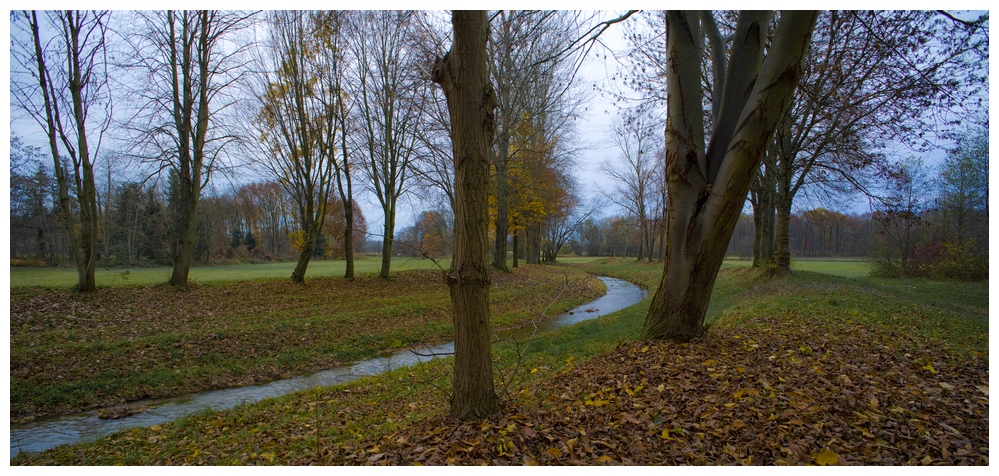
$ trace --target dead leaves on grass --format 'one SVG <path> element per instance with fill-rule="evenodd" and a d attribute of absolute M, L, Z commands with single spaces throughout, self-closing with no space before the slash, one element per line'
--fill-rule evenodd
<path fill-rule="evenodd" d="M 806 464 L 811 465 L 902 464 L 919 465 L 988 464 L 988 363 L 980 358 L 957 362 L 935 341 L 904 339 L 889 341 L 870 334 L 869 328 L 858 326 L 848 333 L 815 335 L 776 319 L 747 329 L 719 329 L 690 344 L 632 342 L 568 370 L 553 381 L 539 385 L 510 401 L 502 415 L 477 423 L 462 423 L 442 417 L 428 419 L 366 447 L 348 449 L 344 464 L 668 464 Z"/>
<path fill-rule="evenodd" d="M 430 270 L 398 273 L 388 280 L 365 276 L 351 281 L 333 278 L 315 278 L 301 285 L 282 280 L 195 286 L 185 293 L 165 286 L 103 288 L 87 295 L 65 290 L 19 288 L 11 289 L 11 418 L 19 420 L 49 413 L 64 413 L 96 406 L 108 406 L 144 398 L 155 398 L 206 390 L 259 383 L 324 369 L 379 351 L 400 348 L 410 343 L 447 341 L 450 337 L 450 300 L 440 274 Z M 494 274 L 494 312 L 502 312 L 508 326 L 532 320 L 551 300 L 541 305 L 535 300 L 554 295 L 564 284 L 563 270 L 551 267 L 529 267 L 515 272 Z M 562 307 L 569 301 L 596 297 L 594 287 L 578 282 L 584 274 L 575 272 L 572 292 L 562 295 Z"/>

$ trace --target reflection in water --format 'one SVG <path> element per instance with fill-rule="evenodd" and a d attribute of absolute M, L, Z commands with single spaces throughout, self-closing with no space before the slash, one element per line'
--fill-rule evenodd
<path fill-rule="evenodd" d="M 222 410 L 311 388 L 335 385 L 432 359 L 436 355 L 453 354 L 454 346 L 453 342 L 416 352 L 404 350 L 385 357 L 370 359 L 305 376 L 301 376 L 258 385 L 218 390 L 170 398 L 133 402 L 128 407 L 147 406 L 147 411 L 114 420 L 100 420 L 96 411 L 42 419 L 21 425 L 11 425 L 10 439 L 11 457 L 22 451 L 39 452 L 59 445 L 93 440 L 114 432 L 132 428 L 161 424 L 205 410 Z M 614 278 L 600 277 L 607 287 L 607 293 L 598 299 L 538 325 L 537 331 L 549 330 L 596 318 L 631 306 L 645 297 L 646 293 L 633 284 Z M 525 338 L 536 332 L 533 325 L 518 330 L 500 333 L 499 338 Z"/>

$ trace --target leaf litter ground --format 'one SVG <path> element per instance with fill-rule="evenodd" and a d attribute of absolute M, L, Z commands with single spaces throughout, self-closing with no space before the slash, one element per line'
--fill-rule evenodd
<path fill-rule="evenodd" d="M 511 465 L 833 464 L 988 465 L 988 323 L 978 314 L 966 317 L 860 285 L 844 285 L 821 278 L 756 285 L 718 318 L 706 336 L 688 343 L 628 342 L 587 360 L 564 359 L 551 373 L 537 376 L 505 399 L 502 414 L 477 422 L 461 422 L 446 417 L 446 362 L 437 362 L 342 386 L 308 392 L 147 429 L 134 429 L 91 444 L 59 448 L 42 454 L 17 456 L 12 464 L 216 464 Z M 746 281 L 749 271 L 722 272 L 723 285 Z M 610 316 L 604 325 L 623 325 Z M 631 312 L 639 322 L 645 311 Z"/>

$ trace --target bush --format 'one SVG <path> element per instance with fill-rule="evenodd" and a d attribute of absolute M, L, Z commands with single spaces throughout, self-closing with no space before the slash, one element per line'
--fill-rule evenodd
<path fill-rule="evenodd" d="M 989 272 L 987 255 L 982 257 L 977 251 L 977 242 L 973 238 L 963 243 L 942 243 L 937 258 L 934 262 L 925 265 L 926 273 L 937 279 L 955 279 L 967 281 L 978 281 L 988 279 Z"/>
<path fill-rule="evenodd" d="M 240 245 L 239 247 L 235 248 L 234 253 L 234 257 L 239 260 L 245 260 L 249 259 L 250 255 L 250 251 L 248 249 L 246 245 Z"/>
<path fill-rule="evenodd" d="M 44 267 L 48 264 L 43 260 L 35 258 L 11 258 L 10 261 L 10 266 L 15 267 Z"/>
<path fill-rule="evenodd" d="M 250 255 L 255 259 L 262 260 L 266 260 L 270 261 L 271 257 L 267 255 L 267 253 L 260 247 L 255 247 L 250 251 Z"/>

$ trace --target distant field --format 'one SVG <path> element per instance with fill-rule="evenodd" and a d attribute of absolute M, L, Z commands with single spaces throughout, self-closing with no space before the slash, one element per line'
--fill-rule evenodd
<path fill-rule="evenodd" d="M 862 278 L 868 276 L 870 269 L 869 262 L 863 258 L 792 258 L 791 263 L 791 269 L 794 271 L 806 271 L 850 278 Z M 752 260 L 734 259 L 725 259 L 725 263 L 735 266 L 744 266 L 748 267 L 752 264 Z"/>
<path fill-rule="evenodd" d="M 860 278 L 868 276 L 870 269 L 869 263 L 863 258 L 792 258 L 791 266 L 792 270 L 813 272 L 849 278 Z M 598 260 L 607 260 L 607 257 L 574 257 L 570 258 L 559 258 L 558 262 L 571 263 L 588 263 Z M 752 260 L 735 258 L 729 258 L 724 261 L 724 266 L 735 266 L 748 267 L 752 265 Z"/>
<path fill-rule="evenodd" d="M 296 262 L 191 267 L 189 279 L 192 284 L 198 284 L 290 278 Z M 96 279 L 98 287 L 152 285 L 167 283 L 173 267 L 154 267 L 150 268 L 97 268 Z M 68 288 L 77 285 L 77 271 L 72 268 L 18 268 L 10 267 L 10 287 L 38 286 L 52 288 Z M 311 277 L 342 277 L 345 269 L 345 260 L 322 260 L 310 262 L 306 275 L 307 279 Z M 426 259 L 397 257 L 392 260 L 391 272 L 397 271 L 434 268 L 434 262 Z M 381 262 L 378 258 L 355 259 L 355 275 L 376 274 L 380 270 Z M 441 266 L 446 267 L 450 266 L 449 260 L 440 260 Z"/>
<path fill-rule="evenodd" d="M 295 266 L 294 262 L 192 267 L 190 277 L 191 282 L 199 284 L 289 278 Z M 151 268 L 99 268 L 95 276 L 99 287 L 161 284 L 168 281 L 172 267 L 155 267 Z M 791 265 L 793 270 L 814 272 L 849 278 L 867 278 L 870 269 L 867 261 L 861 258 L 794 258 Z M 77 275 L 74 268 L 15 268 L 11 267 L 10 272 L 11 287 L 36 286 L 54 288 L 67 288 L 76 285 Z M 341 260 L 324 260 L 310 262 L 306 277 L 337 277 L 343 275 L 345 262 Z M 434 268 L 434 262 L 425 259 L 397 257 L 392 260 L 392 271 Z M 355 260 L 355 273 L 359 275 L 366 274 L 376 274 L 380 268 L 380 261 L 377 257 Z M 573 257 L 559 259 L 559 263 L 589 263 L 607 257 Z M 751 260 L 726 259 L 725 266 L 751 266 Z M 440 260 L 440 266 L 447 268 L 450 264 L 450 260 Z"/>

